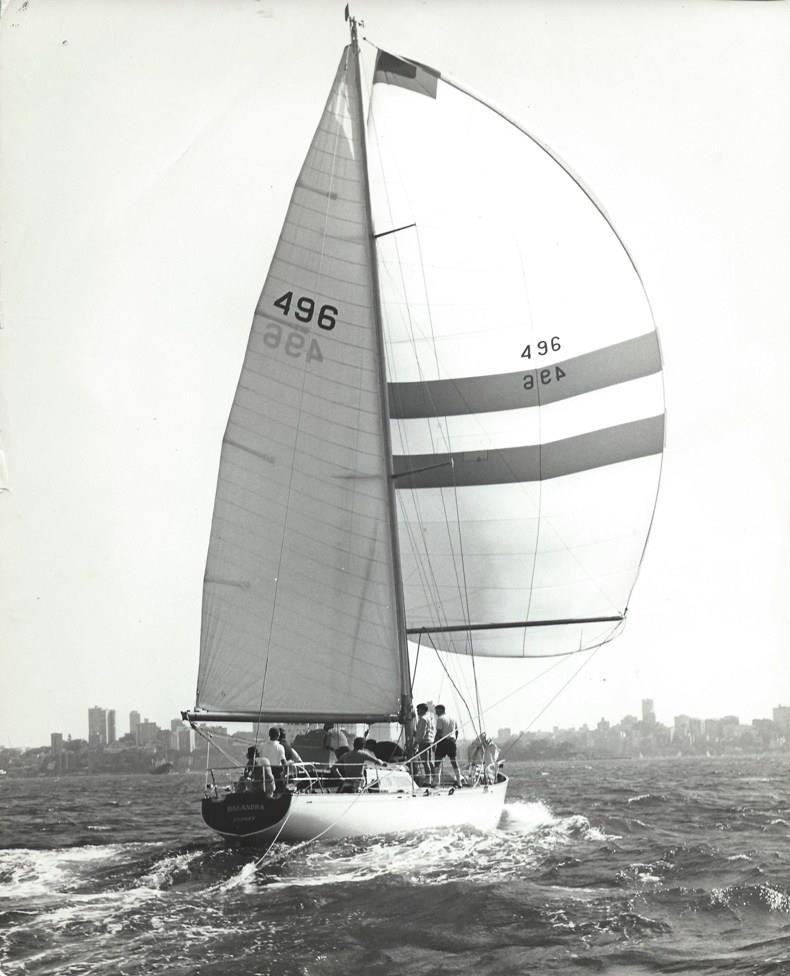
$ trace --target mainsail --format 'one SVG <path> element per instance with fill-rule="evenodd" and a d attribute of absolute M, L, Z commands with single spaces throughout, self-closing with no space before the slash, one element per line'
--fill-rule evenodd
<path fill-rule="evenodd" d="M 311 718 L 319 715 L 387 717 L 399 714 L 402 687 L 398 648 L 393 560 L 388 504 L 389 478 L 370 248 L 370 227 L 356 58 L 347 47 L 294 191 L 274 257 L 257 305 L 245 358 L 223 443 L 205 579 L 197 706 L 211 710 Z"/>
<path fill-rule="evenodd" d="M 633 263 L 605 216 L 579 182 L 539 143 L 505 117 L 434 70 L 380 51 L 376 63 L 370 121 L 374 215 L 381 282 L 407 624 L 414 640 L 422 633 L 439 649 L 490 656 L 537 656 L 575 652 L 607 641 L 621 625 L 639 566 L 654 509 L 664 438 L 664 410 L 660 352 L 651 312 Z"/>

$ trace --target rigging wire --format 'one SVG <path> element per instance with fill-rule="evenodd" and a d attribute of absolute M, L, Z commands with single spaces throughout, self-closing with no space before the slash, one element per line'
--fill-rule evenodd
<path fill-rule="evenodd" d="M 452 488 L 455 513 L 454 521 L 457 535 L 457 546 L 453 544 L 453 540 L 450 530 L 451 521 L 447 508 L 444 491 L 440 488 L 440 499 L 444 516 L 459 596 L 466 608 L 466 619 L 471 622 L 471 617 L 458 494 L 458 487 L 453 473 L 453 484 Z M 415 222 L 415 240 L 427 315 L 430 328 L 431 344 L 437 377 L 441 376 L 441 366 L 438 353 L 429 297 L 428 286 L 419 228 Z M 474 642 L 471 632 L 466 631 L 465 639 L 471 661 L 474 686 L 474 695 L 479 719 L 482 711 L 474 650 Z M 406 306 L 410 327 L 415 360 L 420 378 L 425 379 L 417 351 L 417 341 L 414 331 L 414 324 L 411 317 L 408 301 Z M 446 417 L 441 433 L 449 451 L 453 450 Z M 433 452 L 437 453 L 432 425 L 428 422 L 427 427 Z M 399 266 L 402 266 L 399 244 L 396 239 L 395 245 Z M 405 293 L 405 280 L 401 271 L 401 277 Z M 366 42 L 375 48 L 367 38 L 363 37 Z M 378 133 L 376 133 L 377 146 L 379 144 Z M 420 521 L 418 513 L 416 521 Z M 429 390 L 428 396 L 432 398 Z"/>
<path fill-rule="evenodd" d="M 457 488 L 453 485 L 454 519 L 450 517 L 444 491 L 440 488 L 439 495 L 459 598 L 466 607 L 466 616 L 470 619 L 469 597 L 466 573 Z M 403 526 L 410 539 L 415 552 L 421 551 L 425 558 L 425 567 L 418 561 L 417 570 L 426 593 L 432 593 L 437 616 L 448 624 L 449 618 L 444 610 L 441 592 L 426 539 L 418 538 L 413 521 L 419 525 L 423 521 L 416 497 L 412 497 L 415 519 L 410 519 L 404 511 Z M 415 244 L 431 338 L 431 344 L 437 377 L 442 374 L 437 348 L 419 227 L 413 222 Z M 423 368 L 417 352 L 418 341 L 409 301 L 405 304 L 414 358 L 419 376 L 424 379 Z M 468 652 L 472 659 L 475 698 L 479 721 L 481 709 L 480 695 L 471 634 L 467 632 L 466 637 Z M 400 284 L 405 299 L 407 291 L 399 239 L 393 240 L 400 277 Z M 375 116 L 371 110 L 370 125 L 383 168 L 383 157 L 378 129 L 375 124 Z M 446 419 L 440 434 L 449 451 L 452 447 Z M 433 452 L 438 451 L 432 425 L 428 421 L 427 430 Z M 393 219 L 391 199 L 387 189 L 388 181 L 385 174 L 384 188 L 390 219 Z M 408 436 L 403 424 L 399 422 L 398 426 L 404 446 L 408 452 Z M 403 179 L 399 173 L 396 177 L 408 199 Z M 456 525 L 457 543 L 454 545 L 451 523 Z M 399 507 L 405 509 L 405 500 L 399 499 Z"/>
<path fill-rule="evenodd" d="M 417 497 L 411 497 L 415 518 L 410 520 L 406 511 L 406 499 L 399 493 L 398 506 L 403 514 L 401 525 L 409 538 L 412 550 L 423 555 L 425 560 L 415 560 L 417 571 L 426 594 L 432 595 L 437 616 L 445 623 L 449 623 L 444 607 L 437 575 L 426 540 L 417 534 L 417 528 L 423 521 Z M 419 229 L 415 223 L 404 228 L 414 230 L 417 252 L 417 259 L 421 274 L 423 295 L 431 332 L 433 353 L 438 377 L 440 369 L 429 299 Z M 445 523 L 458 593 L 466 601 L 468 617 L 468 595 L 463 564 L 459 575 L 456 550 L 450 530 L 451 523 L 443 490 L 439 496 Z M 390 220 L 393 220 L 392 200 L 388 189 L 389 183 L 383 162 L 385 155 L 382 151 L 381 141 L 371 100 L 368 118 L 368 125 L 377 150 L 383 178 L 383 189 Z M 411 311 L 411 303 L 404 301 L 411 344 L 418 374 L 424 380 L 423 368 L 417 352 L 418 340 Z M 395 251 L 400 287 L 405 300 L 407 294 L 406 278 L 403 271 L 404 264 L 399 238 L 395 236 L 392 241 Z M 395 157 L 390 160 L 396 167 L 395 181 L 401 185 L 409 206 L 413 210 Z M 401 440 L 408 452 L 408 434 L 403 424 L 396 421 Z M 436 453 L 433 427 L 428 422 L 428 433 L 432 449 Z M 455 502 L 457 530 L 460 544 L 460 524 L 456 494 Z M 445 428 L 442 432 L 444 441 L 450 449 L 449 431 Z M 479 711 L 479 692 L 475 676 L 475 692 Z M 388 270 L 385 262 L 376 255 L 383 270 Z"/>
<path fill-rule="evenodd" d="M 435 646 L 432 635 L 428 634 L 429 639 L 433 647 L 439 661 L 447 676 L 465 708 L 469 716 L 473 731 L 478 735 L 479 731 L 475 722 L 475 718 L 467 702 L 465 697 L 456 684 L 445 665 L 445 663 L 439 651 Z M 481 717 L 478 710 L 478 724 Z"/>
<path fill-rule="evenodd" d="M 413 691 L 417 673 L 421 648 L 422 638 L 422 634 L 420 634 L 417 646 L 417 651 L 413 670 L 410 683 L 410 692 L 413 700 Z"/>
<path fill-rule="evenodd" d="M 505 756 L 547 710 L 559 696 L 575 679 L 594 657 L 602 645 L 597 645 L 591 652 L 569 678 L 551 698 L 544 706 L 532 719 L 525 729 L 520 731 L 519 735 L 503 750 L 502 756 Z"/>
<path fill-rule="evenodd" d="M 440 487 L 439 494 L 459 599 L 465 608 L 467 621 L 472 622 L 457 482 L 453 468 L 452 494 L 454 513 L 451 519 L 444 490 Z M 437 379 L 442 373 L 433 320 L 420 231 L 416 221 L 412 225 L 429 329 L 430 342 Z M 473 634 L 467 630 L 464 637 L 471 664 L 474 698 L 478 725 L 482 722 L 482 707 L 476 661 Z M 442 608 L 440 592 L 428 550 L 427 540 L 421 540 L 432 580 L 433 587 L 427 586 L 427 578 L 422 582 L 427 591 L 435 590 L 435 605 L 439 615 L 447 621 L 447 617 Z M 414 358 L 420 378 L 424 380 L 423 368 L 417 353 L 418 342 L 410 304 L 405 303 Z M 399 241 L 396 237 L 393 241 L 404 297 L 407 292 Z M 447 418 L 439 424 L 442 437 L 447 446 L 448 451 L 452 452 L 452 443 Z M 427 429 L 433 453 L 437 451 L 433 427 L 428 419 Z M 405 528 L 413 540 L 416 536 L 416 530 L 409 525 L 409 518 L 404 518 Z M 393 217 L 390 197 L 386 190 L 387 182 L 385 173 L 384 186 L 391 222 Z M 374 135 L 380 158 L 383 159 L 378 131 L 374 124 Z M 413 501 L 417 524 L 422 522 L 416 497 Z M 403 425 L 399 424 L 402 439 L 408 451 L 406 431 Z M 403 179 L 399 176 L 399 181 L 408 201 L 408 195 Z M 532 573 L 534 578 L 537 549 L 533 556 Z M 449 670 L 442 662 L 445 673 L 449 675 Z M 462 695 L 462 700 L 468 711 L 468 704 Z M 451 532 L 451 524 L 455 525 L 455 532 Z M 448 637 L 448 641 L 452 644 L 454 638 Z M 370 120 L 375 119 L 371 110 Z"/>

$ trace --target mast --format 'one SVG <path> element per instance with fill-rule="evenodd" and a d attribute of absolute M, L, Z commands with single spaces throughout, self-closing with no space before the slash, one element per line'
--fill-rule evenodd
<path fill-rule="evenodd" d="M 387 503 L 393 568 L 401 689 L 400 721 L 404 728 L 407 755 L 412 749 L 412 710 L 411 681 L 401 563 L 397 524 L 397 515 L 392 452 L 382 316 L 382 308 L 373 223 L 368 167 L 366 130 L 361 82 L 360 55 L 357 33 L 358 20 L 350 15 L 347 6 L 345 16 L 349 23 L 351 36 L 351 54 L 355 61 L 356 75 L 355 82 L 361 137 L 363 177 L 368 226 L 368 250 L 374 302 L 374 326 L 378 351 L 381 407 L 387 479 Z"/>

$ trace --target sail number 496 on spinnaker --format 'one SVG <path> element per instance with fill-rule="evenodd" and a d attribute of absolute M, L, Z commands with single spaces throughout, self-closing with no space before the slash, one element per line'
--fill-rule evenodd
<path fill-rule="evenodd" d="M 552 380 L 559 381 L 568 374 L 558 365 L 525 372 L 523 379 L 523 389 L 532 390 L 537 384 L 546 385 L 552 382 Z M 558 352 L 562 347 L 559 336 L 553 336 L 550 340 L 541 339 L 535 345 L 538 356 L 544 356 L 550 351 Z M 520 357 L 531 359 L 533 354 L 532 343 L 526 345 Z"/>

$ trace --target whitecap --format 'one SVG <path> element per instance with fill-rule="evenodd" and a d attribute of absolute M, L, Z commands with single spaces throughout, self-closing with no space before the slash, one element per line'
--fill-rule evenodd
<path fill-rule="evenodd" d="M 202 855 L 202 851 L 195 850 L 177 854 L 171 855 L 161 859 L 144 875 L 138 880 L 138 885 L 145 887 L 163 888 L 171 886 L 180 874 L 188 873 L 189 866 L 194 860 Z"/>
<path fill-rule="evenodd" d="M 531 833 L 542 827 L 553 826 L 559 823 L 558 819 L 546 805 L 539 801 L 532 802 L 518 801 L 512 801 L 505 804 L 499 827 L 503 830 L 521 833 Z"/>
<path fill-rule="evenodd" d="M 251 890 L 254 886 L 259 862 L 251 861 L 241 867 L 238 872 L 227 879 L 218 886 L 218 891 L 230 891 L 236 889 Z"/>
<path fill-rule="evenodd" d="M 44 850 L 18 848 L 0 852 L 0 871 L 5 879 L 0 886 L 0 898 L 8 897 L 17 900 L 54 897 L 59 892 L 68 890 L 81 883 L 84 868 L 97 862 L 113 860 L 121 855 L 122 845 L 91 846 Z"/>

